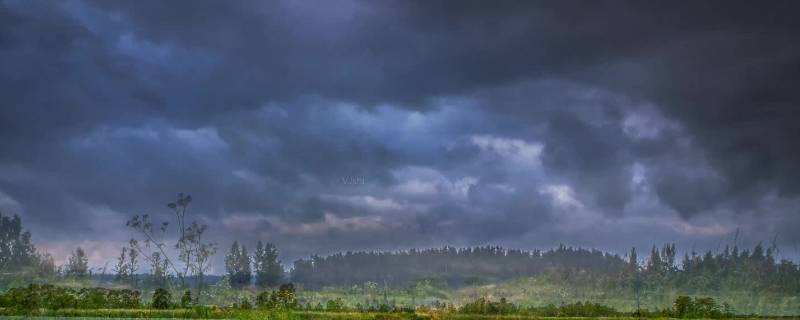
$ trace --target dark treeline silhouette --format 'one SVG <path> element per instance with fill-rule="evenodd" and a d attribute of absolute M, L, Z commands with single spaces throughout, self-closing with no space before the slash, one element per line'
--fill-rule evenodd
<path fill-rule="evenodd" d="M 716 254 L 710 251 L 702 255 L 691 253 L 685 254 L 679 267 L 675 261 L 675 245 L 666 245 L 659 251 L 655 246 L 651 251 L 650 256 L 645 265 L 641 267 L 639 271 L 646 284 L 653 287 L 662 287 L 670 285 L 683 288 L 710 290 L 729 290 L 746 288 L 752 291 L 762 291 L 795 295 L 800 294 L 800 267 L 792 261 L 787 259 L 780 259 L 776 257 L 777 249 L 774 245 L 766 249 L 762 244 L 758 244 L 752 250 L 746 249 L 742 250 L 738 246 L 728 247 Z"/>
<path fill-rule="evenodd" d="M 710 251 L 703 255 L 686 253 L 681 263 L 677 262 L 675 244 L 668 244 L 659 249 L 654 246 L 645 262 L 638 260 L 635 249 L 625 257 L 594 250 L 564 246 L 544 251 L 528 251 L 508 249 L 494 246 L 463 248 L 450 247 L 392 252 L 348 252 L 297 260 L 290 274 L 291 281 L 312 289 L 330 286 L 351 286 L 371 282 L 384 286 L 406 286 L 423 279 L 450 286 L 472 285 L 532 276 L 545 276 L 564 285 L 575 285 L 582 282 L 620 288 L 631 287 L 651 292 L 670 287 L 698 291 L 745 289 L 749 291 L 766 291 L 783 294 L 800 294 L 800 269 L 793 261 L 775 258 L 775 246 L 765 249 L 760 243 L 752 249 L 728 248 L 716 254 Z"/>
<path fill-rule="evenodd" d="M 620 256 L 597 251 L 563 246 L 545 251 L 529 251 L 506 249 L 495 246 L 464 248 L 447 247 L 430 249 L 415 249 L 393 252 L 348 252 L 297 260 L 291 272 L 291 282 L 301 283 L 308 288 L 317 288 L 327 286 L 346 286 L 359 285 L 369 281 L 390 286 L 404 286 L 422 279 L 426 279 L 444 282 L 450 286 L 477 284 L 485 282 L 540 275 L 548 270 L 570 270 L 575 272 L 588 271 L 598 274 L 616 275 L 625 267 L 626 261 Z"/>
<path fill-rule="evenodd" d="M 48 254 L 38 252 L 31 240 L 31 234 L 28 230 L 23 230 L 21 219 L 16 215 L 10 216 L 4 216 L 0 212 L 0 275 L 4 276 L 13 275 L 48 276 L 58 272 L 52 256 Z M 66 272 L 78 272 L 77 268 L 67 268 Z"/>
<path fill-rule="evenodd" d="M 385 287 L 407 287 L 421 280 L 444 286 L 455 287 L 497 282 L 518 278 L 543 276 L 566 287 L 579 288 L 589 285 L 606 289 L 632 289 L 638 300 L 639 292 L 655 292 L 676 288 L 687 294 L 735 290 L 786 295 L 800 295 L 800 267 L 789 259 L 779 259 L 777 247 L 759 244 L 751 249 L 743 249 L 735 245 L 716 252 L 709 251 L 703 254 L 688 252 L 678 261 L 674 243 L 658 248 L 654 246 L 646 258 L 640 260 L 635 249 L 624 257 L 599 251 L 561 245 L 556 249 L 526 251 L 490 246 L 467 248 L 448 247 L 387 252 L 347 252 L 296 260 L 288 276 L 290 281 L 309 289 L 361 286 L 368 282 Z M 151 258 L 152 267 L 149 275 L 136 274 L 140 255 L 132 254 L 134 247 L 123 250 L 114 269 L 116 275 L 93 273 L 87 264 L 86 253 L 79 247 L 72 253 L 65 266 L 56 267 L 51 256 L 37 251 L 31 240 L 31 234 L 23 229 L 19 216 L 0 216 L 0 287 L 6 288 L 35 282 L 40 283 L 59 278 L 83 279 L 105 277 L 137 287 L 144 285 L 155 287 L 170 285 L 163 279 L 173 277 L 165 264 Z M 258 243 L 252 255 L 238 243 L 233 245 L 226 261 L 229 280 L 235 289 L 253 284 L 259 287 L 274 287 L 286 280 L 276 245 Z M 183 277 L 182 282 L 199 283 L 204 276 L 198 274 Z"/>
<path fill-rule="evenodd" d="M 245 245 L 241 245 L 235 240 L 225 259 L 225 263 L 229 284 L 234 288 L 240 288 L 254 284 L 260 288 L 274 287 L 282 283 L 284 276 L 284 271 L 278 258 L 279 253 L 275 245 L 268 243 L 264 244 L 259 240 L 254 255 L 250 256 L 248 253 Z"/>

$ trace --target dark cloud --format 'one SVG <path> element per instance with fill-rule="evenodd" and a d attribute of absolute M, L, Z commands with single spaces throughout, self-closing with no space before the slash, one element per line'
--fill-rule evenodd
<path fill-rule="evenodd" d="M 740 227 L 757 240 L 797 224 L 791 209 L 800 191 L 796 82 L 800 64 L 795 2 L 706 1 L 702 3 L 573 1 L 541 2 L 348 1 L 331 6 L 296 2 L 195 1 L 188 3 L 149 1 L 74 1 L 58 3 L 1 1 L 0 6 L 0 209 L 21 212 L 41 243 L 123 242 L 128 233 L 108 234 L 108 224 L 121 225 L 132 213 L 168 214 L 163 206 L 179 191 L 195 194 L 193 214 L 218 228 L 217 242 L 267 240 L 278 241 L 289 257 L 326 251 L 499 242 L 524 247 L 569 243 L 618 249 L 621 242 L 681 240 L 712 244 Z M 622 231 L 586 236 L 599 226 Z M 657 232 L 641 233 L 647 224 L 659 224 Z"/>

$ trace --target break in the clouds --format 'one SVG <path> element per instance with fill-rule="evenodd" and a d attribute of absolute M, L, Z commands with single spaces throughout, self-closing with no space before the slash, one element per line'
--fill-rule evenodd
<path fill-rule="evenodd" d="M 798 239 L 800 192 L 800 101 L 795 88 L 800 76 L 800 23 L 795 19 L 796 3 L 777 1 L 755 7 L 739 1 L 706 1 L 701 3 L 573 1 L 542 2 L 350 1 L 328 2 L 164 1 L 0 1 L 0 208 L 4 214 L 19 213 L 41 247 L 60 255 L 77 244 L 91 249 L 93 264 L 102 265 L 130 236 L 123 223 L 133 214 L 169 215 L 165 205 L 180 191 L 194 195 L 191 214 L 209 225 L 217 243 L 271 241 L 283 249 L 284 259 L 331 251 L 493 243 L 522 248 L 547 247 L 561 243 L 615 250 L 667 242 L 711 248 L 741 232 L 740 242 L 777 241 L 788 256 Z"/>

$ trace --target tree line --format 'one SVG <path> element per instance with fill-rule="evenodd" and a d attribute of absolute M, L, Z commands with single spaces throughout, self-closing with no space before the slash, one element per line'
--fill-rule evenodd
<path fill-rule="evenodd" d="M 708 250 L 704 255 L 688 251 L 680 262 L 677 258 L 675 244 L 667 244 L 660 248 L 653 246 L 647 258 L 640 260 L 635 248 L 624 256 L 562 245 L 554 249 L 526 251 L 492 246 L 465 248 L 448 247 L 387 252 L 347 252 L 296 260 L 290 272 L 290 280 L 310 288 L 320 288 L 328 286 L 349 287 L 369 282 L 396 287 L 412 285 L 421 279 L 447 286 L 459 286 L 494 282 L 523 277 L 545 276 L 567 286 L 585 281 L 613 288 L 631 288 L 637 291 L 656 291 L 671 288 L 685 289 L 689 292 L 737 290 L 760 291 L 795 295 L 800 294 L 800 266 L 789 259 L 778 259 L 776 245 L 765 248 L 761 243 L 750 249 L 743 249 L 736 246 L 728 247 L 716 253 Z"/>
<path fill-rule="evenodd" d="M 85 262 L 85 253 L 79 247 L 73 255 L 66 266 L 60 267 L 56 266 L 52 255 L 38 251 L 31 240 L 31 233 L 23 229 L 21 219 L 18 215 L 5 216 L 0 212 L 0 276 L 0 282 L 6 282 L 21 275 L 29 277 L 50 277 L 57 274 L 82 275 L 84 272 L 88 273 L 88 266 L 80 263 Z"/>
<path fill-rule="evenodd" d="M 318 288 L 328 286 L 350 286 L 357 285 L 370 281 L 389 286 L 406 286 L 424 278 L 450 286 L 470 285 L 539 275 L 551 270 L 589 271 L 598 274 L 615 275 L 626 265 L 626 261 L 620 256 L 599 251 L 563 246 L 554 249 L 543 251 L 539 250 L 527 251 L 491 246 L 464 248 L 447 247 L 426 249 L 415 249 L 392 252 L 352 252 L 338 253 L 327 256 L 314 255 L 307 259 L 296 260 L 290 274 L 292 282 L 301 283 L 310 288 Z"/>
<path fill-rule="evenodd" d="M 627 266 L 620 278 L 635 288 L 652 291 L 661 291 L 665 288 L 683 288 L 689 292 L 703 290 L 720 292 L 743 289 L 754 292 L 764 292 L 795 295 L 800 294 L 800 266 L 789 259 L 777 257 L 778 250 L 776 244 L 766 247 L 760 243 L 750 249 L 743 249 L 736 246 L 727 246 L 719 252 L 708 251 L 703 254 L 692 252 L 685 253 L 679 266 L 675 256 L 675 244 L 667 244 L 660 248 L 653 246 L 644 264 L 638 263 L 636 250 L 632 248 Z"/>
<path fill-rule="evenodd" d="M 225 258 L 225 265 L 231 287 L 236 288 L 241 288 L 253 284 L 253 279 L 255 285 L 262 288 L 269 287 L 275 287 L 284 281 L 284 270 L 278 257 L 279 253 L 274 244 L 270 243 L 263 244 L 260 240 L 257 244 L 254 255 L 250 256 L 245 245 L 239 245 L 238 241 L 234 241 L 229 252 Z"/>
<path fill-rule="evenodd" d="M 344 252 L 295 260 L 288 274 L 284 270 L 275 244 L 258 242 L 252 255 L 246 246 L 234 241 L 225 259 L 227 278 L 233 288 L 240 288 L 253 284 L 259 287 L 274 287 L 287 280 L 310 289 L 326 287 L 350 287 L 367 283 L 376 283 L 385 287 L 406 287 L 421 280 L 452 287 L 493 282 L 523 277 L 545 276 L 567 285 L 587 281 L 613 288 L 630 288 L 637 299 L 642 292 L 657 292 L 676 287 L 687 292 L 743 289 L 753 291 L 800 295 L 800 269 L 794 261 L 779 257 L 777 246 L 758 245 L 744 249 L 734 244 L 716 252 L 708 251 L 703 254 L 688 251 L 679 261 L 674 243 L 652 248 L 647 258 L 640 260 L 635 249 L 624 256 L 593 250 L 562 245 L 554 249 L 529 251 L 490 246 L 463 248 L 449 247 L 383 252 Z M 172 211 L 176 228 L 168 229 L 169 222 L 157 222 L 147 215 L 135 216 L 126 223 L 140 236 L 131 240 L 121 251 L 113 268 L 115 282 L 162 287 L 187 288 L 189 278 L 196 284 L 198 298 L 209 259 L 216 251 L 216 244 L 204 241 L 205 225 L 187 221 L 187 209 L 192 197 L 180 194 L 176 201 L 167 205 Z M 89 267 L 86 252 L 80 248 L 74 249 L 65 265 L 56 266 L 51 255 L 37 251 L 19 217 L 0 215 L 0 285 L 7 287 L 10 282 L 29 283 L 35 278 L 67 277 L 77 279 L 88 279 L 94 274 Z M 173 245 L 159 241 L 168 230 L 175 232 L 178 240 Z M 139 271 L 143 263 L 149 263 L 149 274 L 143 277 Z"/>

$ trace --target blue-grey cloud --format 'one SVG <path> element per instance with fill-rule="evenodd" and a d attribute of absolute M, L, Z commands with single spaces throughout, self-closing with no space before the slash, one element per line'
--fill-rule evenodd
<path fill-rule="evenodd" d="M 194 194 L 193 216 L 214 226 L 212 237 L 219 242 L 270 240 L 285 248 L 286 258 L 340 250 L 496 243 L 527 247 L 568 243 L 612 249 L 670 240 L 712 246 L 740 228 L 754 241 L 778 235 L 783 246 L 798 240 L 787 228 L 800 224 L 792 208 L 800 193 L 797 98 L 793 90 L 800 58 L 792 3 L 709 2 L 678 7 L 671 3 L 553 2 L 382 2 L 346 1 L 330 6 L 284 1 L 265 3 L 238 2 L 76 1 L 58 2 L 0 1 L 0 210 L 20 213 L 43 246 L 63 250 L 57 243 L 93 245 L 102 253 L 125 241 L 124 220 L 140 212 L 168 218 L 164 205 L 179 191 Z"/>

